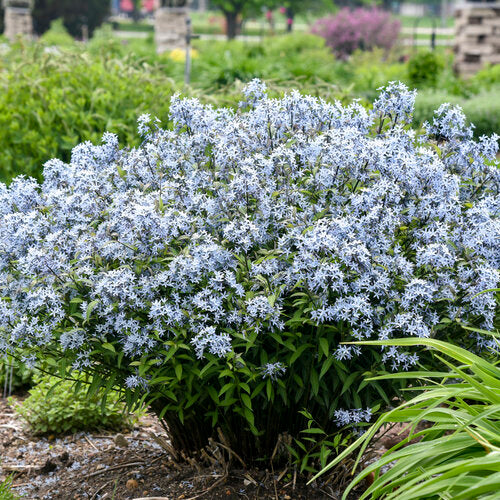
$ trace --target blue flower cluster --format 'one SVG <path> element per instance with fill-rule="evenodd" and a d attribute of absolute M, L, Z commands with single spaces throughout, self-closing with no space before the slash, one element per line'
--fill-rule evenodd
<path fill-rule="evenodd" d="M 167 342 L 181 331 L 189 332 L 188 346 L 198 359 L 209 355 L 224 357 L 233 351 L 233 340 L 285 332 L 295 293 L 304 292 L 311 302 L 302 312 L 313 325 L 344 324 L 345 340 L 435 335 L 438 326 L 451 320 L 491 329 L 497 311 L 493 289 L 499 286 L 500 184 L 496 137 L 474 140 L 461 110 L 443 105 L 421 135 L 409 127 L 415 94 L 398 82 L 383 88 L 371 112 L 356 102 L 347 106 L 292 92 L 279 99 L 267 98 L 263 82 L 253 81 L 245 91 L 245 101 L 238 110 L 216 108 L 174 95 L 171 105 L 172 130 L 164 130 L 147 114 L 139 119 L 142 147 L 121 150 L 114 134 L 104 134 L 102 145 L 82 144 L 74 148 L 69 165 L 53 159 L 45 165 L 43 184 L 19 176 L 8 186 L 0 184 L 0 351 L 20 347 L 33 351 L 50 345 L 72 354 L 76 369 L 91 365 L 94 344 L 111 344 L 131 360 L 155 351 L 168 352 Z M 396 349 L 385 349 L 384 361 L 394 369 L 410 367 L 418 356 Z M 261 367 L 263 377 L 278 378 L 288 368 L 272 358 Z M 344 361 L 359 355 L 359 348 L 333 345 L 330 354 Z M 133 374 L 125 382 L 132 388 L 147 382 Z"/>

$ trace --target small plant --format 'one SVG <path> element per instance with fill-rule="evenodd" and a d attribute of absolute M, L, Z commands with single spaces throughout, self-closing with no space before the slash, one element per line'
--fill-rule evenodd
<path fill-rule="evenodd" d="M 370 379 L 374 381 L 390 378 L 422 379 L 428 382 L 428 386 L 420 387 L 421 394 L 393 410 L 383 414 L 369 430 L 330 463 L 320 474 L 325 472 L 340 462 L 356 449 L 360 448 L 355 468 L 370 441 L 384 424 L 394 422 L 409 422 L 410 434 L 398 444 L 389 450 L 379 459 L 360 473 L 344 492 L 343 499 L 347 498 L 351 490 L 364 479 L 374 473 L 374 480 L 359 499 L 423 500 L 434 498 L 449 498 L 454 500 L 497 499 L 500 486 L 500 369 L 497 362 L 490 362 L 459 347 L 433 339 L 403 339 L 401 340 L 362 342 L 365 345 L 404 346 L 426 346 L 439 353 L 438 358 L 449 368 L 449 372 L 431 372 L 423 371 L 393 374 Z M 432 422 L 431 426 L 416 433 L 416 426 L 423 421 Z M 406 446 L 413 439 L 418 439 L 417 443 Z"/>
<path fill-rule="evenodd" d="M 11 488 L 12 482 L 12 478 L 10 477 L 5 480 L 6 481 L 0 482 L 0 500 L 17 500 L 20 498 L 12 492 Z"/>
<path fill-rule="evenodd" d="M 434 52 L 426 51 L 422 51 L 417 53 L 408 61 L 408 78 L 410 83 L 415 86 L 421 87 L 428 86 L 435 87 L 437 84 L 444 68 L 443 58 Z"/>
<path fill-rule="evenodd" d="M 68 32 L 63 23 L 63 19 L 57 19 L 51 22 L 50 29 L 43 34 L 40 38 L 40 42 L 45 45 L 49 46 L 62 47 L 71 47 L 75 45 L 75 41 L 71 35 Z"/>
<path fill-rule="evenodd" d="M 399 35 L 400 25 L 399 21 L 392 18 L 389 13 L 377 8 L 358 8 L 354 10 L 344 8 L 335 15 L 320 19 L 313 25 L 312 32 L 325 38 L 327 44 L 339 58 L 345 59 L 357 49 L 368 50 L 378 47 L 388 50 L 393 47 Z"/>
<path fill-rule="evenodd" d="M 98 390 L 95 394 L 89 396 L 84 388 L 76 388 L 74 383 L 68 380 L 64 381 L 52 376 L 43 375 L 36 378 L 36 384 L 29 392 L 29 396 L 21 403 L 16 405 L 16 410 L 29 425 L 32 432 L 36 434 L 62 434 L 103 429 L 120 430 L 131 427 L 132 419 L 121 402 L 118 393 L 111 391 Z"/>

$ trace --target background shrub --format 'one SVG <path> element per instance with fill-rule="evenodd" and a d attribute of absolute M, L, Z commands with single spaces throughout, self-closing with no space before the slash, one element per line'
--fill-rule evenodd
<path fill-rule="evenodd" d="M 469 121 L 475 125 L 474 133 L 478 138 L 482 135 L 489 135 L 492 133 L 500 134 L 500 87 L 494 90 L 483 92 L 468 99 L 465 99 L 462 103 L 463 110 Z"/>
<path fill-rule="evenodd" d="M 137 115 L 153 108 L 160 119 L 166 120 L 168 116 L 169 99 L 175 88 L 173 81 L 166 76 L 163 70 L 126 57 L 121 58 L 93 55 L 75 50 L 68 52 L 60 50 L 59 54 L 46 53 L 42 45 L 24 47 L 16 45 L 0 63 L 0 107 L 2 111 L 0 118 L 2 157 L 0 165 L 0 180 L 6 181 L 16 174 L 24 174 L 40 178 L 43 163 L 55 156 L 69 161 L 71 150 L 78 142 L 87 140 L 98 141 L 104 129 L 112 131 L 132 146 L 138 142 L 135 133 Z"/>
<path fill-rule="evenodd" d="M 368 50 L 378 47 L 388 50 L 393 47 L 398 37 L 400 28 L 400 21 L 391 18 L 389 13 L 377 8 L 358 8 L 354 10 L 344 8 L 335 15 L 317 20 L 312 28 L 312 32 L 325 38 L 327 44 L 339 58 L 345 59 L 357 49 Z"/>
<path fill-rule="evenodd" d="M 411 85 L 418 87 L 430 86 L 435 87 L 439 80 L 444 67 L 444 61 L 436 52 L 422 51 L 423 52 L 418 52 L 411 57 L 408 63 L 408 78 Z"/>
<path fill-rule="evenodd" d="M 84 387 L 75 392 L 75 383 L 70 381 L 62 381 L 56 377 L 45 375 L 39 375 L 35 377 L 35 385 L 29 392 L 29 396 L 21 403 L 16 405 L 16 410 L 28 424 L 32 432 L 36 434 L 62 434 L 102 429 L 121 430 L 128 428 L 132 425 L 132 420 L 120 399 L 118 393 L 102 389 L 89 396 Z"/>
<path fill-rule="evenodd" d="M 469 84 L 475 87 L 476 93 L 484 89 L 490 89 L 493 87 L 500 87 L 500 65 L 491 65 L 484 68 L 471 77 Z"/>
<path fill-rule="evenodd" d="M 45 32 L 39 39 L 40 43 L 41 43 L 50 47 L 71 47 L 75 45 L 75 41 L 68 32 L 63 23 L 62 19 L 57 19 L 51 22 L 50 29 Z"/>

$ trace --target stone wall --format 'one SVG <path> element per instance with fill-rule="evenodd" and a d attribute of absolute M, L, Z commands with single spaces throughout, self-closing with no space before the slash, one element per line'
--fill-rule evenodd
<path fill-rule="evenodd" d="M 4 35 L 10 40 L 14 41 L 18 35 L 30 37 L 33 35 L 33 26 L 31 12 L 31 0 L 4 0 Z"/>
<path fill-rule="evenodd" d="M 157 52 L 160 53 L 178 48 L 186 48 L 186 42 L 188 9 L 184 7 L 166 7 L 155 10 L 155 39 Z"/>
<path fill-rule="evenodd" d="M 469 3 L 458 6 L 455 15 L 455 69 L 461 76 L 470 76 L 487 64 L 500 64 L 500 2 L 491 3 Z"/>

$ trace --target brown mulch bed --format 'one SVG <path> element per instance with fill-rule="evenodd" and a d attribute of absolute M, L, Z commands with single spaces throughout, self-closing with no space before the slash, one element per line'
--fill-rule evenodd
<path fill-rule="evenodd" d="M 187 500 L 202 499 L 292 500 L 308 500 L 337 499 L 343 494 L 335 478 L 329 477 L 307 486 L 305 481 L 291 469 L 271 470 L 242 470 L 235 468 L 192 466 L 175 463 L 163 447 L 156 442 L 153 436 L 164 436 L 164 432 L 155 417 L 145 416 L 134 429 L 126 434 L 96 433 L 83 433 L 62 437 L 38 437 L 30 434 L 12 408 L 5 400 L 0 399 L 0 481 L 12 474 L 14 492 L 27 499 L 68 500 L 131 500 L 136 499 Z M 389 444 L 394 439 L 400 429 L 395 429 L 385 438 Z M 377 454 L 385 451 L 383 439 Z"/>

